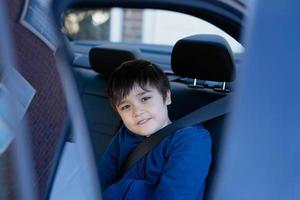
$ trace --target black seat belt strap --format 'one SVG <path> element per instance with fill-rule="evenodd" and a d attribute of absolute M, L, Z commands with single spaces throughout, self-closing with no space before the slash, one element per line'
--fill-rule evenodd
<path fill-rule="evenodd" d="M 178 130 L 182 128 L 207 121 L 216 118 L 230 112 L 229 104 L 230 100 L 230 95 L 221 98 L 202 107 L 183 117 L 179 119 L 150 136 L 150 137 L 146 138 L 140 143 L 137 146 L 129 155 L 125 163 L 121 169 L 120 174 L 121 178 L 126 172 L 130 168 L 139 160 L 157 145 L 158 145 L 163 138 L 170 135 L 174 133 Z"/>

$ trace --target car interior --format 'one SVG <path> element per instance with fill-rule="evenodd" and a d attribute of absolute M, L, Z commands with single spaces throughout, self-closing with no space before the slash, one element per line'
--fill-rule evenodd
<path fill-rule="evenodd" d="M 231 92 L 228 87 L 222 88 L 224 82 L 229 83 L 234 80 L 235 67 L 231 50 L 225 39 L 217 35 L 195 35 L 180 39 L 174 46 L 170 57 L 172 70 L 175 74 L 167 74 L 170 81 L 172 97 L 172 103 L 169 109 L 169 115 L 172 121 L 174 121 L 190 113 L 196 109 L 204 106 L 218 99 L 227 95 Z M 114 69 L 119 66 L 122 62 L 134 59 L 143 59 L 143 55 L 138 48 L 128 47 L 124 45 L 100 45 L 90 49 L 89 54 L 89 58 L 90 68 L 83 67 L 78 63 L 74 62 L 74 73 L 80 96 L 88 124 L 89 131 L 96 159 L 100 159 L 111 139 L 113 137 L 121 123 L 121 119 L 111 106 L 106 93 L 107 87 L 106 88 L 107 80 Z M 205 122 L 204 124 L 210 132 L 213 140 L 213 162 L 210 170 L 210 174 L 214 173 L 218 149 L 220 145 L 218 141 L 222 137 L 223 127 L 226 115 Z M 196 80 L 221 82 L 221 84 L 211 86 L 203 81 L 200 85 Z M 213 175 L 210 175 L 208 179 L 208 185 L 209 185 Z"/>
<path fill-rule="evenodd" d="M 170 116 L 172 120 L 176 120 L 198 108 L 206 105 L 232 93 L 234 88 L 235 68 L 239 63 L 233 58 L 231 50 L 226 43 L 219 37 L 200 35 L 193 35 L 195 36 L 183 38 L 177 42 L 167 54 L 162 55 L 168 58 L 171 62 L 164 62 L 162 67 L 170 66 L 172 70 L 165 70 L 168 76 L 172 87 L 172 104 L 169 109 Z M 98 91 L 105 91 L 105 83 L 106 77 L 109 73 L 104 65 L 95 67 L 94 63 L 105 63 L 106 67 L 111 64 L 106 61 L 94 60 L 90 53 L 97 53 L 92 50 L 96 48 L 101 51 L 101 46 L 91 48 L 88 53 L 91 66 L 93 70 L 80 67 L 79 61 L 76 66 L 81 69 L 74 69 L 78 80 L 84 75 L 80 74 L 85 71 L 91 75 L 91 79 L 85 76 L 86 83 L 95 82 L 81 87 L 81 95 L 88 124 L 93 139 L 93 147 L 97 158 L 102 155 L 106 146 L 113 135 L 114 131 L 118 128 L 120 121 L 115 112 L 112 117 L 112 111 L 104 93 Z M 224 133 L 231 134 L 231 145 L 238 141 L 232 136 L 240 136 L 240 132 L 236 131 L 234 135 L 225 131 L 226 120 L 228 119 L 228 114 L 205 122 L 204 124 L 210 132 L 213 140 L 213 160 L 207 180 L 207 184 L 205 194 L 205 199 L 213 199 L 216 184 L 222 185 L 226 181 L 233 182 L 232 188 L 239 184 L 242 178 L 236 177 L 232 179 L 230 176 L 234 169 L 240 169 L 238 168 L 226 169 L 226 165 L 222 165 L 223 171 L 228 171 L 221 181 L 219 172 L 220 166 L 220 159 L 219 154 L 224 142 Z M 135 50 L 125 50 L 129 53 L 129 58 L 124 58 L 124 48 L 127 49 L 128 45 L 124 44 L 127 47 L 104 47 L 103 51 L 110 51 L 109 56 L 117 55 L 114 60 L 126 60 L 134 58 L 144 58 L 149 59 L 149 54 L 145 57 L 145 53 L 139 46 L 135 46 Z M 221 20 L 217 23 L 218 16 L 213 21 L 233 36 L 239 39 L 239 35 L 243 23 L 229 23 L 225 20 Z M 106 111 L 110 109 L 105 116 L 110 116 L 114 121 L 106 121 L 99 118 L 97 122 L 95 120 L 97 113 L 92 112 L 99 109 Z M 238 155 L 244 160 L 249 157 L 236 153 L 239 149 L 231 148 L 231 160 L 227 158 L 227 165 L 230 160 L 233 164 L 234 155 Z M 114 123 L 109 126 L 109 131 L 105 133 L 95 127 L 100 127 L 112 122 Z M 101 101 L 103 108 L 97 108 L 98 104 L 88 105 L 88 101 L 98 102 L 97 97 Z M 254 162 L 250 164 L 253 168 L 253 176 L 252 180 L 256 178 L 257 169 L 255 165 L 258 163 Z M 245 154 L 260 157 L 250 153 L 256 145 L 253 145 L 247 149 Z M 265 137 L 262 144 L 262 149 L 266 150 L 263 146 L 268 143 L 268 137 Z M 228 194 L 225 185 L 218 199 L 224 194 Z M 247 145 L 247 138 L 251 133 L 243 138 L 242 144 Z M 243 121 L 245 127 L 247 122 L 240 114 L 239 120 Z M 239 173 L 240 177 L 246 177 L 241 173 L 246 171 L 240 170 Z M 239 191 L 232 190 L 243 196 L 243 190 Z M 259 42 L 263 43 L 265 40 L 256 40 L 257 47 Z M 111 69 L 115 68 L 119 63 L 112 64 Z M 263 156 L 256 160 L 264 162 Z M 106 138 L 98 141 L 94 138 Z M 111 53 L 112 49 L 119 53 Z M 244 94 L 249 91 L 245 87 Z M 260 28 L 265 28 L 259 22 Z M 270 78 L 268 72 L 264 75 Z M 100 141 L 106 141 L 100 144 L 96 143 Z M 252 199 L 250 194 L 246 199 Z M 226 195 L 223 199 L 230 199 Z M 270 166 L 271 161 L 265 166 Z M 236 24 L 239 28 L 233 28 Z M 211 84 L 211 81 L 219 83 Z M 229 195 L 234 197 L 235 193 Z M 258 81 L 264 78 L 259 77 Z M 98 89 L 94 90 L 97 84 Z M 250 185 L 245 184 L 244 188 Z M 189 12 L 187 8 L 184 12 Z M 254 114 L 254 118 L 259 117 Z M 261 137 L 257 133 L 256 137 Z M 268 174 L 267 170 L 263 171 Z M 257 51 L 258 48 L 251 53 Z M 100 53 L 97 57 L 101 57 Z M 248 82 L 248 86 L 252 84 Z M 258 125 L 256 129 L 260 129 Z M 262 8 L 261 13 L 264 13 Z M 264 91 L 260 94 L 265 94 Z"/>
<path fill-rule="evenodd" d="M 235 62 L 232 51 L 225 39 L 217 35 L 200 34 L 181 38 L 171 47 L 164 46 L 130 45 L 126 43 L 111 44 L 100 44 L 81 41 L 70 42 L 71 69 L 75 79 L 76 89 L 80 97 L 85 119 L 87 121 L 88 135 L 93 147 L 93 159 L 98 162 L 121 123 L 119 116 L 110 105 L 106 93 L 107 80 L 111 72 L 124 61 L 135 59 L 146 59 L 154 62 L 163 68 L 170 82 L 172 95 L 172 103 L 169 108 L 169 115 L 172 121 L 179 119 L 195 110 L 204 106 L 231 93 L 235 74 Z M 76 136 L 69 137 L 68 133 L 74 133 L 78 131 L 69 127 L 74 124 L 69 118 L 75 117 L 70 114 L 74 110 L 68 106 L 68 97 L 62 83 L 68 77 L 60 71 L 63 65 L 57 58 L 60 53 L 68 50 L 61 47 L 57 49 L 55 53 L 29 29 L 27 29 L 17 21 L 12 21 L 11 24 L 15 32 L 14 38 L 17 48 L 24 49 L 17 55 L 21 65 L 20 70 L 22 74 L 31 84 L 35 88 L 36 93 L 26 114 L 31 138 L 33 165 L 37 179 L 35 188 L 39 197 L 48 199 L 64 155 L 65 142 L 76 143 L 80 141 Z M 211 133 L 213 141 L 213 161 L 207 183 L 206 193 L 209 197 L 210 186 L 213 182 L 213 178 L 217 170 L 219 142 L 222 136 L 224 123 L 227 116 L 221 116 L 203 123 Z M 23 6 L 19 1 L 15 1 L 9 5 L 11 18 L 16 19 L 22 11 Z M 37 55 L 36 49 L 40 50 Z M 25 40 L 21 39 L 26 36 Z"/>
<path fill-rule="evenodd" d="M 264 200 L 299 199 L 300 193 L 299 169 L 300 135 L 300 105 L 299 80 L 299 1 L 294 0 L 287 3 L 280 0 L 269 1 L 235 0 L 212 1 L 208 0 L 147 0 L 143 1 L 131 0 L 6 0 L 0 2 L 1 39 L 0 58 L 0 199 L 50 199 L 101 200 L 101 189 L 97 172 L 97 164 L 122 121 L 110 105 L 106 94 L 108 77 L 113 70 L 124 61 L 135 59 L 146 59 L 162 67 L 171 84 L 172 103 L 169 107 L 169 115 L 173 122 L 180 120 L 197 110 L 207 107 L 228 97 L 232 97 L 227 111 L 203 122 L 204 126 L 209 130 L 213 142 L 212 151 L 212 161 L 207 179 L 204 199 L 211 200 L 253 199 Z M 78 9 L 86 11 L 90 9 L 158 9 L 186 14 L 208 22 L 227 34 L 244 47 L 246 51 L 236 53 L 225 36 L 199 32 L 184 34 L 171 44 L 142 44 L 136 40 L 132 43 L 125 41 L 108 41 L 83 39 L 73 40 L 62 31 L 62 20 L 64 13 Z M 173 20 L 179 29 L 157 34 L 161 39 L 169 38 L 185 28 L 189 20 L 178 21 Z M 106 14 L 96 16 L 96 26 L 108 19 Z M 121 36 L 120 29 L 113 29 L 114 36 Z M 145 32 L 150 33 L 154 32 L 152 26 Z M 170 25 L 169 21 L 163 26 Z M 127 14 L 137 13 L 129 11 Z"/>

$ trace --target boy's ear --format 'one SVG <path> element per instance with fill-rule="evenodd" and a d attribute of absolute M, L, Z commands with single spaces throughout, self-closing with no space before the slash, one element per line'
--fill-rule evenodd
<path fill-rule="evenodd" d="M 166 100 L 166 105 L 170 105 L 172 101 L 171 100 L 171 94 L 170 90 L 167 91 Z"/>

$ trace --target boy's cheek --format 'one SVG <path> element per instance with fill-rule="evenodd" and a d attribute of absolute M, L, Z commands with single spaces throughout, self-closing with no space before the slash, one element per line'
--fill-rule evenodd
<path fill-rule="evenodd" d="M 119 115 L 122 119 L 123 120 L 125 113 L 124 115 L 124 111 L 123 113 L 122 111 L 118 109 L 117 111 Z"/>
<path fill-rule="evenodd" d="M 129 125 L 130 125 L 130 121 L 131 121 L 129 117 L 128 115 L 127 117 L 127 115 L 123 113 L 119 113 L 120 116 L 123 122 L 126 126 Z"/>

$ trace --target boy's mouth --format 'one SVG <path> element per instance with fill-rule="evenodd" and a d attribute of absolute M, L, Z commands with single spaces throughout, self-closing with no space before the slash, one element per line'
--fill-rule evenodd
<path fill-rule="evenodd" d="M 145 118 L 147 119 L 143 119 L 137 122 L 137 125 L 142 125 L 148 122 L 151 118 Z"/>

